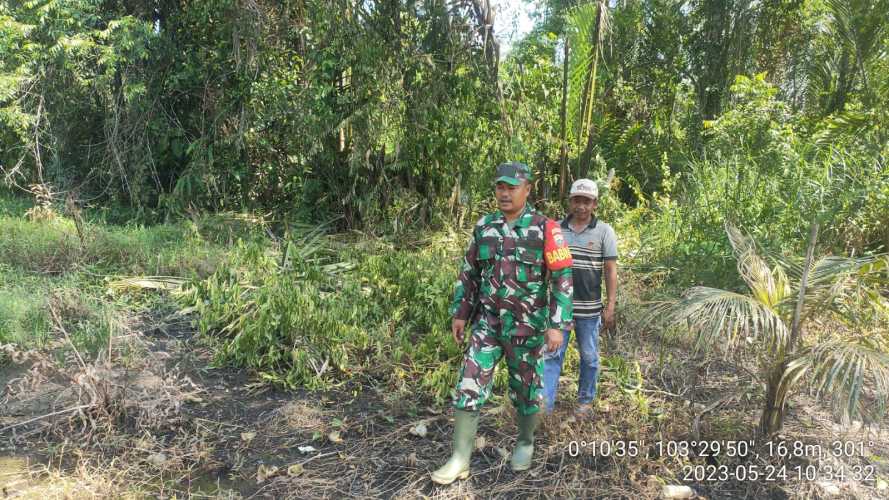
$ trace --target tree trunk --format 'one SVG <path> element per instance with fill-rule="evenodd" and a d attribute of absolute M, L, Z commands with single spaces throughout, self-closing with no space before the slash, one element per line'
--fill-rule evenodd
<path fill-rule="evenodd" d="M 780 356 L 778 361 L 769 372 L 766 391 L 765 406 L 761 416 L 759 430 L 762 437 L 768 438 L 781 430 L 786 412 L 786 402 L 790 387 L 781 383 L 787 367 L 788 362 L 801 343 L 800 322 L 809 273 L 814 257 L 814 248 L 816 244 L 819 225 L 817 221 L 813 221 L 810 228 L 810 233 L 798 297 L 793 316 L 790 335 L 788 342 Z"/>
<path fill-rule="evenodd" d="M 602 31 L 603 27 L 602 18 L 604 14 L 603 1 L 597 1 L 596 18 L 591 51 L 592 64 L 587 78 L 582 115 L 581 133 L 579 139 L 583 139 L 584 131 L 587 135 L 587 140 L 578 168 L 578 177 L 584 177 L 588 175 L 592 153 L 595 144 L 595 140 L 592 129 L 592 111 L 595 99 L 598 58 L 603 40 Z"/>
<path fill-rule="evenodd" d="M 490 4 L 490 0 L 473 0 L 472 4 L 478 25 L 483 38 L 485 56 L 493 83 L 497 81 L 498 68 L 499 64 L 499 43 L 494 35 L 494 12 Z"/>
<path fill-rule="evenodd" d="M 561 123 L 560 134 L 560 159 L 559 192 L 560 200 L 564 198 L 566 191 L 566 183 L 568 175 L 568 155 L 567 132 L 567 104 L 569 88 L 569 38 L 566 36 L 564 41 L 562 95 L 560 111 L 560 119 Z"/>
<path fill-rule="evenodd" d="M 825 116 L 829 115 L 835 112 L 840 112 L 844 111 L 848 92 L 852 86 L 853 75 L 850 71 L 849 64 L 850 66 L 848 49 L 842 47 L 843 53 L 840 60 L 839 68 L 839 72 L 837 76 L 837 82 L 835 91 L 832 95 L 826 111 Z"/>
<path fill-rule="evenodd" d="M 485 58 L 489 73 L 489 77 L 493 92 L 501 112 L 501 116 L 506 129 L 507 135 L 511 138 L 513 134 L 510 118 L 504 107 L 504 101 L 502 88 L 499 78 L 499 63 L 500 47 L 494 32 L 494 11 L 490 4 L 490 0 L 472 0 L 472 5 L 483 41 Z"/>
<path fill-rule="evenodd" d="M 781 392 L 781 382 L 786 366 L 782 360 L 769 371 L 765 401 L 765 406 L 761 415 L 759 427 L 759 433 L 761 437 L 769 439 L 782 428 L 786 411 L 785 402 L 786 399 Z"/>
<path fill-rule="evenodd" d="M 818 221 L 813 221 L 810 228 L 810 233 L 806 256 L 805 265 L 801 278 L 799 293 L 793 316 L 790 337 L 790 350 L 797 349 L 802 341 L 802 336 L 800 330 L 800 325 L 802 310 L 804 303 L 804 298 L 808 282 L 809 272 L 814 255 L 814 248 L 816 244 L 819 226 Z"/>

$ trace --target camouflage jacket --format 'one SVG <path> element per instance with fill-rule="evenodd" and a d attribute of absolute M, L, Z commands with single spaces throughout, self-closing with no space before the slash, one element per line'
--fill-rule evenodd
<path fill-rule="evenodd" d="M 560 251 L 568 257 L 567 268 L 550 271 L 544 258 L 544 243 L 551 244 L 548 224 L 557 225 L 527 205 L 512 230 L 499 210 L 479 220 L 474 228 L 458 279 L 450 312 L 454 318 L 475 322 L 482 320 L 505 335 L 525 336 L 541 334 L 546 328 L 573 329 L 572 306 L 572 278 L 569 253 L 558 232 L 556 237 Z"/>

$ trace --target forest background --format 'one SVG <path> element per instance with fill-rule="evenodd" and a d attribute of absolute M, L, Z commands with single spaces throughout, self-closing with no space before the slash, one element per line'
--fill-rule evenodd
<path fill-rule="evenodd" d="M 527 3 L 534 27 L 504 51 L 497 38 L 494 6 L 483 0 L 284 0 L 114 1 L 84 0 L 4 0 L 0 13 L 0 345 L 44 349 L 64 331 L 72 346 L 96 357 L 122 327 L 119 319 L 158 309 L 188 314 L 219 363 L 247 367 L 262 380 L 290 388 L 328 389 L 348 380 L 382 384 L 397 394 L 422 392 L 438 403 L 447 399 L 460 349 L 449 340 L 447 306 L 467 231 L 480 215 L 492 209 L 491 171 L 502 160 L 526 161 L 535 172 L 534 203 L 553 218 L 564 214 L 566 189 L 576 177 L 598 178 L 602 194 L 600 216 L 618 228 L 623 281 L 619 313 L 623 330 L 695 351 L 705 358 L 727 356 L 763 375 L 754 398 L 768 406 L 782 380 L 798 378 L 839 418 L 884 418 L 889 375 L 886 253 L 889 246 L 889 9 L 887 0 L 541 0 Z M 811 313 L 793 314 L 806 269 L 829 292 Z M 697 284 L 736 294 L 722 302 L 721 296 L 682 316 L 682 289 Z M 650 301 L 668 305 L 686 327 L 641 324 Z M 615 353 L 605 375 L 635 378 L 631 358 Z M 737 298 L 747 288 L 779 321 Z M 708 310 L 739 321 L 705 323 Z M 792 330 L 794 341 L 786 349 L 773 346 Z M 668 368 L 678 373 L 687 369 L 678 356 Z M 144 294 L 139 289 L 164 289 L 173 294 Z"/>

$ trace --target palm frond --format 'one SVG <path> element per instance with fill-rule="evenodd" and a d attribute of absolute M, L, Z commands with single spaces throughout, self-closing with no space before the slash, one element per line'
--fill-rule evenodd
<path fill-rule="evenodd" d="M 779 265 L 774 270 L 770 269 L 766 261 L 759 254 L 754 240 L 740 232 L 737 228 L 730 224 L 726 224 L 726 231 L 736 259 L 739 273 L 750 289 L 754 298 L 773 309 L 790 295 L 791 289 L 786 275 Z"/>
<path fill-rule="evenodd" d="M 867 60 L 877 52 L 885 29 L 885 13 L 889 4 L 886 0 L 879 0 L 875 1 L 863 0 L 852 1 L 848 0 L 827 0 L 826 4 L 829 8 L 829 15 L 831 31 L 838 38 L 853 49 L 857 57 Z"/>
<path fill-rule="evenodd" d="M 817 260 L 813 265 L 809 277 L 811 286 L 828 285 L 840 278 L 863 272 L 867 273 L 871 272 L 870 266 L 880 260 L 880 256 L 872 256 L 856 258 L 852 258 L 832 256 L 828 256 Z"/>
<path fill-rule="evenodd" d="M 815 315 L 830 311 L 847 315 L 850 307 L 863 305 L 874 306 L 875 300 L 879 301 L 879 294 L 874 298 L 873 291 L 887 288 L 889 281 L 886 276 L 887 256 L 873 256 L 854 258 L 828 256 L 815 261 L 811 268 L 805 294 L 805 307 L 802 317 L 805 320 Z M 794 266 L 788 269 L 794 279 L 803 266 Z M 799 286 L 798 281 L 793 287 L 794 291 L 787 300 L 796 296 Z"/>
<path fill-rule="evenodd" d="M 611 19 L 608 7 L 603 9 L 599 33 L 595 33 L 595 26 L 597 14 L 597 2 L 579 4 L 566 12 L 566 21 L 570 45 L 572 53 L 569 71 L 569 86 L 571 90 L 569 97 L 567 113 L 570 125 L 569 130 L 574 143 L 581 143 L 582 126 L 583 91 L 598 44 L 594 42 L 599 37 L 603 37 L 611 32 Z"/>
<path fill-rule="evenodd" d="M 107 284 L 110 290 L 119 293 L 146 290 L 173 291 L 180 290 L 187 280 L 178 277 L 162 276 L 143 276 L 141 277 L 123 277 L 117 280 L 111 281 Z"/>
<path fill-rule="evenodd" d="M 645 321 L 658 324 L 663 327 L 672 326 L 687 327 L 695 336 L 698 347 L 719 343 L 729 349 L 737 347 L 741 342 L 762 342 L 771 351 L 781 350 L 786 343 L 789 333 L 785 323 L 769 306 L 752 297 L 724 290 L 707 287 L 693 287 L 685 292 L 680 299 L 655 304 L 649 311 Z"/>
<path fill-rule="evenodd" d="M 856 111 L 846 110 L 825 119 L 823 128 L 813 135 L 813 140 L 817 146 L 826 147 L 837 143 L 848 137 L 854 137 L 864 133 L 876 126 L 877 120 L 877 116 L 875 111 Z"/>
<path fill-rule="evenodd" d="M 886 412 L 886 405 L 889 392 L 889 338 L 885 332 L 861 335 L 853 339 L 836 339 L 806 349 L 788 364 L 780 385 L 787 391 L 807 375 L 807 384 L 818 397 L 828 399 L 835 414 L 845 422 L 860 416 L 871 421 L 880 419 Z"/>

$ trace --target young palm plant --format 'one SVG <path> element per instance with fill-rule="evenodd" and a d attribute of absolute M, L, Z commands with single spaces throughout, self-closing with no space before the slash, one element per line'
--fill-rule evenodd
<path fill-rule="evenodd" d="M 851 258 L 828 256 L 815 260 L 811 255 L 814 244 L 814 230 L 808 258 L 803 260 L 770 255 L 758 249 L 754 240 L 728 224 L 726 229 L 737 263 L 738 270 L 748 289 L 747 294 L 701 286 L 690 288 L 678 299 L 654 304 L 648 317 L 663 327 L 686 327 L 695 338 L 696 347 L 717 346 L 729 352 L 752 352 L 758 361 L 760 378 L 766 386 L 766 394 L 758 431 L 767 438 L 782 429 L 788 398 L 800 385 L 807 385 L 818 398 L 829 399 L 836 415 L 844 421 L 857 417 L 873 420 L 884 416 L 889 389 L 889 303 L 885 295 L 889 282 L 886 256 Z"/>

